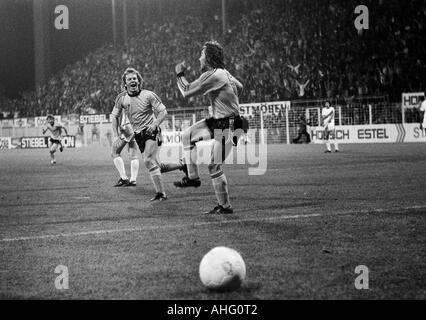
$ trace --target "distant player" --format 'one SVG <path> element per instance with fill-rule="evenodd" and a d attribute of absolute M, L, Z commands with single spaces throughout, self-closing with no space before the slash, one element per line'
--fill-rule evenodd
<path fill-rule="evenodd" d="M 339 152 L 338 144 L 337 140 L 335 136 L 335 108 L 331 106 L 330 102 L 326 100 L 325 105 L 325 106 L 322 110 L 322 114 L 321 118 L 324 129 L 324 132 L 326 144 L 326 148 L 325 153 L 331 153 L 331 146 L 330 139 L 334 145 L 335 151 L 335 152 Z M 330 136 L 333 136 L 333 139 L 331 140 Z"/>
<path fill-rule="evenodd" d="M 58 147 L 61 153 L 63 151 L 62 138 L 62 131 L 64 131 L 66 136 L 67 135 L 68 135 L 66 128 L 61 125 L 62 124 L 56 123 L 55 125 L 55 119 L 53 115 L 48 115 L 46 119 L 47 123 L 45 128 L 42 129 L 42 133 L 43 135 L 49 130 L 51 133 L 49 140 L 49 144 L 51 160 L 51 165 L 56 164 L 56 162 L 55 153 Z"/>
<path fill-rule="evenodd" d="M 166 200 L 167 198 L 161 177 L 161 173 L 179 169 L 184 171 L 183 164 L 164 164 L 159 162 L 158 151 L 159 153 L 159 140 L 158 142 L 159 127 L 167 113 L 166 108 L 158 96 L 153 92 L 148 90 L 142 89 L 143 80 L 139 72 L 132 68 L 127 68 L 123 74 L 122 79 L 123 85 L 126 91 L 118 95 L 112 113 L 113 117 L 118 118 L 123 110 L 127 116 L 134 131 L 134 138 L 140 150 L 144 157 L 144 163 L 149 172 L 157 194 L 150 201 L 159 201 Z M 113 132 L 119 133 L 118 121 L 114 121 L 113 128 Z M 155 113 L 158 117 L 153 117 Z"/>
<path fill-rule="evenodd" d="M 209 140 L 214 138 L 215 130 L 242 129 L 242 122 L 239 113 L 239 102 L 238 93 L 242 91 L 243 85 L 225 69 L 224 60 L 224 51 L 220 44 L 214 41 L 204 43 L 199 60 L 202 73 L 200 77 L 191 83 L 188 82 L 184 75 L 186 68 L 185 61 L 175 66 L 178 87 L 184 98 L 189 98 L 196 95 L 209 95 L 212 108 L 212 116 L 199 121 L 183 132 L 182 140 L 188 173 L 181 181 L 174 183 L 178 187 L 197 187 L 201 185 L 196 160 L 197 156 L 196 143 L 201 140 Z M 208 214 L 230 214 L 234 212 L 230 202 L 227 180 L 222 168 L 222 160 L 226 159 L 232 149 L 232 139 L 214 140 L 212 149 L 211 161 L 208 166 L 218 204 L 215 208 L 208 212 Z"/>
<path fill-rule="evenodd" d="M 420 113 L 420 129 L 422 130 L 426 130 L 426 101 L 424 96 L 422 96 L 421 98 L 420 96 L 420 101 L 421 101 L 419 109 Z"/>
<path fill-rule="evenodd" d="M 112 155 L 114 165 L 119 173 L 120 177 L 119 181 L 113 187 L 127 186 L 135 187 L 139 168 L 139 161 L 137 153 L 137 145 L 134 136 L 134 132 L 129 120 L 124 111 L 120 113 L 118 117 L 113 116 L 112 119 L 113 142 L 111 155 Z M 121 156 L 121 152 L 127 144 L 128 150 L 131 161 L 130 166 L 131 176 L 129 181 L 126 172 L 124 162 Z M 116 98 L 116 100 L 120 98 L 121 94 Z"/>

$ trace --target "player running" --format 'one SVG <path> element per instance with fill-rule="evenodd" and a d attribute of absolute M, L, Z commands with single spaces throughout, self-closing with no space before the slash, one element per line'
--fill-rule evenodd
<path fill-rule="evenodd" d="M 52 165 L 56 164 L 56 160 L 55 155 L 54 155 L 59 145 L 59 149 L 61 153 L 63 150 L 62 141 L 61 143 L 62 137 L 62 131 L 64 131 L 66 136 L 68 133 L 65 127 L 58 123 L 55 124 L 55 119 L 53 115 L 48 115 L 46 119 L 47 123 L 45 128 L 42 129 L 42 134 L 44 135 L 48 130 L 52 133 L 49 139 L 49 145 L 50 151 L 51 161 L 50 161 Z"/>
<path fill-rule="evenodd" d="M 112 150 L 111 154 L 113 159 L 113 162 L 120 176 L 120 178 L 114 187 L 127 186 L 136 186 L 136 180 L 138 175 L 139 165 L 139 161 L 137 153 L 137 145 L 134 136 L 134 132 L 129 120 L 125 113 L 121 111 L 121 117 L 112 117 L 112 129 L 114 138 L 113 139 Z M 126 173 L 124 162 L 121 156 L 121 152 L 127 144 L 128 150 L 131 161 L 130 165 L 131 174 L 130 181 Z M 122 95 L 127 93 L 119 94 L 115 103 Z"/>
<path fill-rule="evenodd" d="M 161 173 L 179 169 L 184 170 L 182 164 L 163 164 L 159 162 L 158 155 L 159 150 L 158 141 L 159 126 L 163 121 L 167 113 L 166 108 L 158 96 L 153 92 L 148 90 L 142 89 L 143 80 L 139 72 L 132 68 L 127 68 L 123 74 L 122 79 L 123 85 L 126 91 L 118 95 L 112 112 L 113 118 L 118 119 L 123 110 L 129 120 L 134 132 L 134 138 L 141 152 L 144 156 L 144 163 L 149 172 L 157 194 L 150 201 L 162 201 L 167 199 L 161 177 Z M 118 125 L 118 120 L 113 122 L 113 132 L 118 134 L 119 130 Z M 154 114 L 158 115 L 155 118 Z"/>
<path fill-rule="evenodd" d="M 322 116 L 321 118 L 324 129 L 325 138 L 326 142 L 326 148 L 325 153 L 331 153 L 331 150 L 330 135 L 334 135 L 332 140 L 334 145 L 335 151 L 335 152 L 339 152 L 338 143 L 335 134 L 335 108 L 331 106 L 330 102 L 326 100 L 325 105 L 325 106 L 322 110 Z"/>
<path fill-rule="evenodd" d="M 175 66 L 178 88 L 185 99 L 197 95 L 209 95 L 211 101 L 212 113 L 211 117 L 199 121 L 183 132 L 182 139 L 185 160 L 187 167 L 187 175 L 180 182 L 175 182 L 175 186 L 183 188 L 188 187 L 198 187 L 201 183 L 196 162 L 197 156 L 196 143 L 201 140 L 209 140 L 215 137 L 216 130 L 232 130 L 242 128 L 242 122 L 239 113 L 239 103 L 238 92 L 242 91 L 243 85 L 225 69 L 224 60 L 224 51 L 220 44 L 214 41 L 204 43 L 199 60 L 202 73 L 200 77 L 192 83 L 188 82 L 184 75 L 186 68 L 185 61 Z M 232 149 L 232 138 L 225 141 L 222 137 L 214 140 L 211 155 L 211 161 L 208 166 L 218 205 L 206 214 L 232 214 L 233 210 L 229 198 L 228 183 L 222 168 L 222 162 L 229 154 Z"/>

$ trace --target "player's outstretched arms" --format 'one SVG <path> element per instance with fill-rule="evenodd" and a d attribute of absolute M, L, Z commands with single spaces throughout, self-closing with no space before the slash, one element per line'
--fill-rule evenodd
<path fill-rule="evenodd" d="M 186 63 L 185 61 L 184 61 L 180 63 L 175 66 L 175 70 L 177 77 L 183 77 L 185 72 L 187 68 Z"/>
<path fill-rule="evenodd" d="M 202 94 L 204 89 L 202 86 L 202 82 L 198 79 L 191 83 L 189 83 L 184 74 L 187 68 L 185 62 L 185 61 L 180 63 L 175 66 L 175 70 L 177 78 L 177 83 L 179 90 L 184 98 L 188 98 L 194 96 L 198 94 Z"/>

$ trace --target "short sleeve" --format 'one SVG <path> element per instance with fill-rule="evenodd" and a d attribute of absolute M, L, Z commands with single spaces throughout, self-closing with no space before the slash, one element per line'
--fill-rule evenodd
<path fill-rule="evenodd" d="M 150 91 L 148 95 L 148 99 L 151 105 L 153 110 L 157 113 L 162 111 L 166 109 L 158 95 L 153 92 Z"/>
<path fill-rule="evenodd" d="M 114 107 L 111 113 L 113 116 L 118 117 L 119 117 L 122 111 L 123 106 L 122 105 L 122 100 L 124 96 L 125 95 L 122 94 L 118 95 L 115 101 Z"/>

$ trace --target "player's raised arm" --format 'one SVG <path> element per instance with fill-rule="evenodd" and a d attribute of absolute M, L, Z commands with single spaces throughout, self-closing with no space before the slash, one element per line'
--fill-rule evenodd
<path fill-rule="evenodd" d="M 188 98 L 196 95 L 209 93 L 211 91 L 219 89 L 226 84 L 225 79 L 218 77 L 217 69 L 209 70 L 205 72 L 197 79 L 191 83 L 185 78 L 184 73 L 186 69 L 185 62 L 176 65 L 175 69 L 177 76 L 177 84 L 179 89 L 181 93 L 184 98 Z"/>
<path fill-rule="evenodd" d="M 184 74 L 187 68 L 185 62 L 183 62 L 176 65 L 175 70 L 177 77 L 177 84 L 180 91 L 183 97 L 186 98 L 199 94 L 202 94 L 202 89 L 200 79 L 195 80 L 194 82 L 190 83 L 188 81 L 185 77 Z"/>
<path fill-rule="evenodd" d="M 48 124 L 48 123 L 44 125 L 42 129 L 42 134 L 44 135 L 49 129 L 51 132 L 51 129 Z"/>
<path fill-rule="evenodd" d="M 65 137 L 66 135 L 67 137 L 68 133 L 67 129 L 63 126 L 61 126 L 61 128 L 65 133 Z"/>

